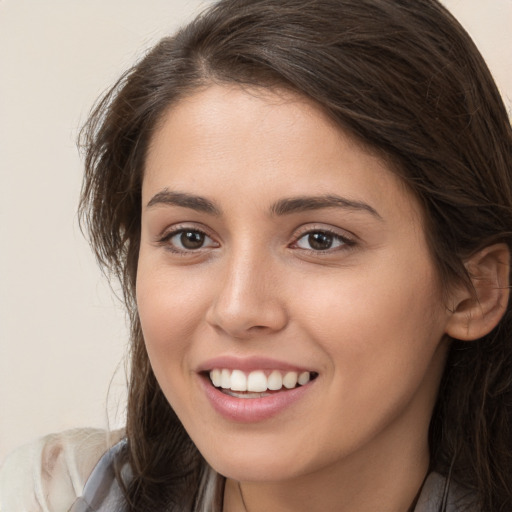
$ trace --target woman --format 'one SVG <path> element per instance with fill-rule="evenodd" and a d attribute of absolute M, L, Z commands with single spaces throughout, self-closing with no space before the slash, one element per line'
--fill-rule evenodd
<path fill-rule="evenodd" d="M 508 299 L 512 213 L 512 134 L 506 111 L 483 60 L 462 27 L 436 1 L 358 0 L 223 0 L 174 36 L 164 40 L 118 82 L 95 110 L 84 133 L 87 169 L 80 210 L 100 262 L 121 279 L 132 324 L 132 364 L 126 437 L 103 456 L 72 510 L 267 510 L 506 511 L 512 508 L 511 401 L 512 353 Z"/>

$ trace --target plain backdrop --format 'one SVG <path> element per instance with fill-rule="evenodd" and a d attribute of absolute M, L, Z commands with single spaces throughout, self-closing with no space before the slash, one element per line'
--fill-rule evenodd
<path fill-rule="evenodd" d="M 77 224 L 76 209 L 81 182 L 82 166 L 76 146 L 77 133 L 95 99 L 151 45 L 199 12 L 209 2 L 190 0 L 0 0 L 0 459 L 13 448 L 41 435 L 79 426 L 116 427 L 123 425 L 125 409 L 124 355 L 128 338 L 124 312 L 101 274 Z M 471 34 L 488 62 L 510 111 L 512 97 L 512 0 L 444 0 L 446 4 Z"/>

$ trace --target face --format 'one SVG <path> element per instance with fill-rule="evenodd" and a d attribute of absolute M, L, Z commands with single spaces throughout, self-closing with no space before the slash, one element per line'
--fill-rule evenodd
<path fill-rule="evenodd" d="M 294 94 L 213 85 L 182 100 L 168 111 L 150 144 L 143 183 L 142 232 L 137 281 L 137 301 L 147 351 L 159 385 L 198 448 L 214 469 L 231 478 L 251 480 L 277 480 L 385 461 L 408 445 L 422 453 L 427 449 L 428 424 L 444 364 L 445 346 L 443 337 L 448 319 L 436 273 L 425 239 L 419 205 L 382 159 L 364 149 L 337 127 L 311 102 Z"/>

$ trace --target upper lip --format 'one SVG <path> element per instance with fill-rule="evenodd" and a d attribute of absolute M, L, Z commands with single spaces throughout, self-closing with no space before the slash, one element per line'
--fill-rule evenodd
<path fill-rule="evenodd" d="M 210 371 L 213 369 L 228 369 L 232 370 L 237 369 L 245 372 L 249 372 L 257 370 L 279 370 L 303 372 L 306 371 L 313 371 L 312 368 L 294 364 L 286 361 L 282 361 L 266 357 L 256 356 L 242 358 L 233 356 L 226 355 L 213 358 L 201 363 L 197 368 L 198 373 Z"/>

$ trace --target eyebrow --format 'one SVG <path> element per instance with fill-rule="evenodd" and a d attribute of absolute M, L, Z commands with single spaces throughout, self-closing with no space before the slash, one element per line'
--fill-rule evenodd
<path fill-rule="evenodd" d="M 165 189 L 153 196 L 146 206 L 148 208 L 160 205 L 168 205 L 182 207 L 217 216 L 221 216 L 221 210 L 211 201 L 203 197 L 181 192 L 170 191 Z"/>
<path fill-rule="evenodd" d="M 383 219 L 379 213 L 370 205 L 361 201 L 353 200 L 336 195 L 323 195 L 319 196 L 302 196 L 282 199 L 273 204 L 271 208 L 271 213 L 275 215 L 285 215 L 307 211 L 328 208 L 340 208 L 357 211 L 361 211 L 369 213 L 373 216 L 382 221 Z"/>
<path fill-rule="evenodd" d="M 323 195 L 319 196 L 301 196 L 283 199 L 277 201 L 271 206 L 270 211 L 272 215 L 280 216 L 303 212 L 328 208 L 341 208 L 350 210 L 367 212 L 378 219 L 383 220 L 379 213 L 371 206 L 363 202 L 346 198 L 336 195 Z M 153 196 L 147 204 L 147 208 L 162 205 L 176 206 L 190 209 L 216 216 L 222 215 L 222 210 L 213 202 L 205 197 L 164 189 Z"/>

